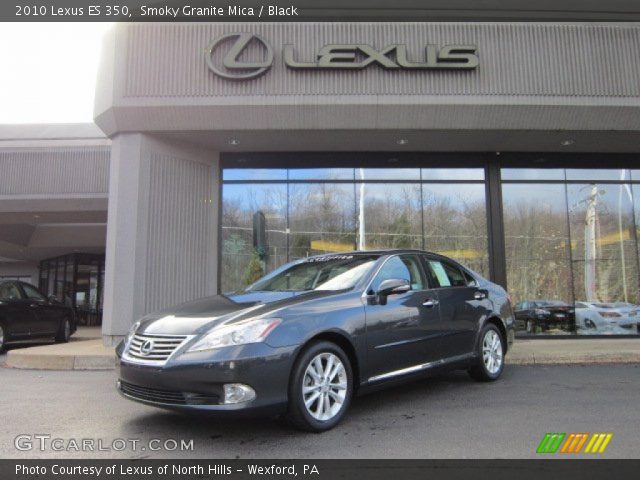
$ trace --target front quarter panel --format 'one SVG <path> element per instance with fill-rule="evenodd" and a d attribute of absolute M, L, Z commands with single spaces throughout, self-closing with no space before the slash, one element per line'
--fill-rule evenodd
<path fill-rule="evenodd" d="M 274 317 L 282 318 L 282 322 L 267 338 L 266 343 L 275 348 L 292 346 L 301 347 L 314 337 L 327 332 L 337 333 L 347 339 L 353 346 L 361 368 L 366 354 L 366 341 L 365 336 L 366 330 L 364 306 L 362 302 L 360 292 L 351 291 L 311 300 L 286 307 L 279 311 L 271 312 Z"/>

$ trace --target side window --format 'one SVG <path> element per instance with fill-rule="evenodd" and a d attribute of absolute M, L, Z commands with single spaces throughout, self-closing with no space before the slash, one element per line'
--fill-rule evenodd
<path fill-rule="evenodd" d="M 376 276 L 371 285 L 370 289 L 376 292 L 383 281 L 390 279 L 404 279 L 410 282 L 412 290 L 423 290 L 425 287 L 425 279 L 419 263 L 418 258 L 412 255 L 401 255 L 392 257 L 388 259 Z"/>
<path fill-rule="evenodd" d="M 28 284 L 22 284 L 23 289 L 27 297 L 27 298 L 37 300 L 46 300 L 44 296 L 36 289 L 32 286 Z"/>
<path fill-rule="evenodd" d="M 5 283 L 0 285 L 0 300 L 11 300 L 20 299 L 21 297 L 20 293 L 18 289 L 14 284 L 10 283 Z"/>
<path fill-rule="evenodd" d="M 440 287 L 462 287 L 467 286 L 467 280 L 461 270 L 448 263 L 432 259 L 428 259 L 428 264 L 432 274 L 437 281 Z"/>
<path fill-rule="evenodd" d="M 478 284 L 476 280 L 470 274 L 463 270 L 462 272 L 465 278 L 466 284 L 466 286 L 470 287 L 474 287 L 478 286 Z"/>

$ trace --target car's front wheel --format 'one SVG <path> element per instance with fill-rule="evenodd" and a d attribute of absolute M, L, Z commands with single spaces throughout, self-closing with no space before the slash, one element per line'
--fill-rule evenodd
<path fill-rule="evenodd" d="M 307 431 L 319 432 L 331 429 L 342 420 L 350 404 L 353 393 L 353 373 L 348 357 L 339 346 L 330 342 L 322 341 L 313 344 L 306 349 L 297 360 L 293 369 L 289 389 L 289 407 L 288 418 L 294 426 Z"/>
<path fill-rule="evenodd" d="M 480 381 L 493 381 L 499 378 L 504 368 L 504 340 L 498 328 L 493 323 L 489 323 L 484 326 L 479 337 L 479 342 L 477 346 L 477 363 L 468 371 L 473 379 Z"/>

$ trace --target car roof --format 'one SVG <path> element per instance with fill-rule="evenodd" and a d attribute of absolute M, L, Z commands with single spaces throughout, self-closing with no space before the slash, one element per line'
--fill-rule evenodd
<path fill-rule="evenodd" d="M 334 256 L 357 255 L 361 256 L 372 255 L 386 255 L 408 253 L 428 254 L 431 255 L 444 258 L 448 258 L 433 252 L 426 251 L 417 249 L 380 249 L 376 250 L 364 250 L 341 252 L 335 252 L 329 253 L 310 256 L 305 258 L 320 258 L 330 256 Z"/>

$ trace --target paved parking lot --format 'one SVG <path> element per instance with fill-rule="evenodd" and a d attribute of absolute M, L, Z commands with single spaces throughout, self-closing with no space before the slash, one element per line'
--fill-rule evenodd
<path fill-rule="evenodd" d="M 3 427 L 0 434 L 0 457 L 98 457 L 153 458 L 164 457 L 248 458 L 493 458 L 534 457 L 536 447 L 545 432 L 614 432 L 614 437 L 604 457 L 637 457 L 640 443 L 639 365 L 593 365 L 589 366 L 508 366 L 501 381 L 490 384 L 474 383 L 462 372 L 412 383 L 356 399 L 344 424 L 329 432 L 315 435 L 297 432 L 281 422 L 263 419 L 225 421 L 190 417 L 142 406 L 120 398 L 113 387 L 116 376 L 115 371 L 48 371 L 1 369 Z M 18 434 L 44 434 L 67 440 L 87 438 L 102 439 L 109 447 L 115 439 L 141 439 L 142 446 L 150 439 L 193 440 L 194 451 L 156 452 L 126 449 L 121 452 L 22 452 L 14 449 L 14 439 Z"/>

